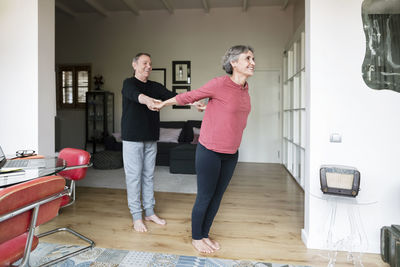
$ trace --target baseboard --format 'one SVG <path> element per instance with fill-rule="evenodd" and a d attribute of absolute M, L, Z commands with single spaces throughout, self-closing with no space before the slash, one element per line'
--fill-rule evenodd
<path fill-rule="evenodd" d="M 306 229 L 301 229 L 301 239 L 302 241 L 308 249 L 314 249 L 323 250 L 327 250 L 327 248 L 322 246 L 317 244 L 322 244 L 321 240 L 309 240 L 309 238 L 308 233 L 304 230 Z M 378 242 L 369 242 L 368 247 L 364 249 L 366 250 L 360 251 L 363 253 L 380 254 L 380 243 Z M 338 250 L 341 251 L 343 250 Z"/>
<path fill-rule="evenodd" d="M 305 245 L 307 248 L 308 246 L 307 247 L 308 238 L 308 234 L 305 230 L 304 228 L 302 229 L 301 230 L 301 239 Z"/>

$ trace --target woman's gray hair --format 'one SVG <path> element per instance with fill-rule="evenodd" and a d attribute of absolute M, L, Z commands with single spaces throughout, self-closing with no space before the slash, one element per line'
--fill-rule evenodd
<path fill-rule="evenodd" d="M 233 69 L 231 63 L 233 61 L 237 61 L 240 54 L 249 52 L 250 51 L 254 53 L 254 49 L 251 47 L 247 45 L 235 45 L 228 49 L 222 59 L 222 65 L 223 71 L 224 69 L 226 73 L 231 74 L 233 73 Z"/>

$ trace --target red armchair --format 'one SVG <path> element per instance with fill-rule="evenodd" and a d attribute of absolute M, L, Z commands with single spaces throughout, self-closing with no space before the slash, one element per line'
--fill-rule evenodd
<path fill-rule="evenodd" d="M 35 249 L 38 243 L 38 238 L 60 231 L 67 231 L 88 242 L 89 246 L 80 249 L 70 253 L 61 258 L 53 260 L 52 263 L 55 263 L 82 252 L 83 252 L 95 246 L 93 241 L 68 228 L 60 228 L 35 236 L 35 228 L 57 216 L 60 206 L 61 198 L 69 193 L 65 186 L 65 179 L 59 176 L 47 176 L 5 188 L 0 191 L 0 266 L 8 266 L 22 257 L 21 266 L 29 266 L 29 258 L 32 250 Z"/>
<path fill-rule="evenodd" d="M 84 150 L 72 148 L 64 148 L 59 153 L 58 157 L 63 159 L 67 162 L 67 168 L 63 171 L 58 174 L 71 181 L 69 186 L 70 190 L 69 195 L 62 197 L 61 207 L 65 207 L 71 205 L 75 202 L 75 181 L 83 179 L 86 175 L 87 169 L 90 165 L 90 153 Z M 73 167 L 68 167 L 69 166 L 75 166 Z"/>

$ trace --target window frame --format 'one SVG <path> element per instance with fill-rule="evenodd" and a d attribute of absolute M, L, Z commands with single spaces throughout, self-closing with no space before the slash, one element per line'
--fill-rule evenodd
<path fill-rule="evenodd" d="M 283 100 L 283 123 L 282 127 L 283 152 L 282 163 L 300 186 L 304 189 L 306 179 L 305 174 L 306 158 L 305 160 L 306 150 L 306 139 L 307 131 L 306 124 L 308 108 L 306 101 L 306 83 L 305 79 L 307 70 L 305 64 L 305 30 L 303 24 L 296 32 L 283 56 L 283 86 L 282 90 Z"/>
<path fill-rule="evenodd" d="M 57 102 L 57 107 L 61 109 L 83 109 L 86 107 L 86 103 L 78 103 L 78 71 L 88 71 L 88 91 L 91 91 L 92 84 L 91 79 L 92 81 L 91 72 L 91 64 L 63 64 L 57 66 L 57 71 L 56 78 L 57 88 L 56 92 Z M 73 103 L 63 103 L 63 94 L 62 73 L 65 71 L 72 71 L 73 78 L 72 89 Z"/>

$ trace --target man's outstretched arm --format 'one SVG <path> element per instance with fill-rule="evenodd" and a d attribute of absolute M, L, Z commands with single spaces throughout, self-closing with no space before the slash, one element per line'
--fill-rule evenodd
<path fill-rule="evenodd" d="M 138 97 L 139 103 L 146 105 L 150 110 L 155 111 L 159 111 L 159 108 L 156 107 L 157 104 L 161 103 L 161 101 L 147 96 L 143 94 L 140 94 Z"/>

